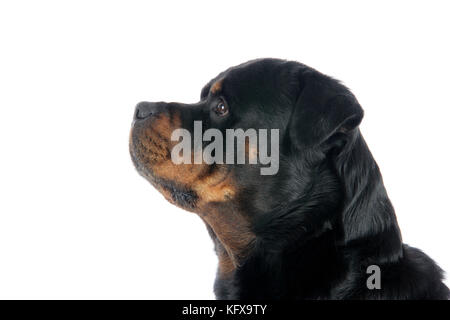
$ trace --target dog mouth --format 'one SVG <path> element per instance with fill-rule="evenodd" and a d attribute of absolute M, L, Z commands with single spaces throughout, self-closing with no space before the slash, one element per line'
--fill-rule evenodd
<path fill-rule="evenodd" d="M 168 200 L 174 204 L 180 207 L 192 210 L 196 208 L 196 204 L 198 199 L 196 192 L 190 189 L 182 187 L 176 186 L 172 183 L 163 182 L 159 182 L 159 188 L 163 189 L 163 193 Z"/>
<path fill-rule="evenodd" d="M 208 203 L 230 201 L 236 191 L 231 175 L 232 167 L 223 165 L 200 163 L 179 163 L 172 161 L 172 150 L 173 146 L 171 140 L 168 136 L 170 130 L 161 130 L 159 122 L 145 122 L 141 121 L 133 124 L 130 134 L 129 149 L 132 161 L 138 173 L 162 194 L 167 201 L 187 211 L 195 212 L 204 210 Z M 164 117 L 159 121 L 164 121 Z"/>
<path fill-rule="evenodd" d="M 137 170 L 140 174 L 142 176 L 152 184 L 156 189 L 160 191 L 167 200 L 177 206 L 190 210 L 195 210 L 198 198 L 196 192 L 188 188 L 176 185 L 175 183 L 162 179 L 158 177 L 150 170 L 146 166 L 142 166 L 134 157 L 133 161 Z"/>
<path fill-rule="evenodd" d="M 153 185 L 157 189 L 161 192 L 168 201 L 180 207 L 192 210 L 196 207 L 196 203 L 198 199 L 196 192 L 188 188 L 182 186 L 178 186 L 177 184 L 170 181 L 165 180 L 157 176 L 151 169 L 151 168 L 143 163 L 140 158 L 135 152 L 131 152 L 131 157 L 137 171 Z"/>
<path fill-rule="evenodd" d="M 198 199 L 196 192 L 189 188 L 172 181 L 160 177 L 155 173 L 153 169 L 156 164 L 170 161 L 170 153 L 165 140 L 160 137 L 158 133 L 145 129 L 138 125 L 133 125 L 130 135 L 130 153 L 132 161 L 138 173 L 151 183 L 155 188 L 159 190 L 168 201 L 179 207 L 192 211 L 196 208 L 196 204 Z"/>

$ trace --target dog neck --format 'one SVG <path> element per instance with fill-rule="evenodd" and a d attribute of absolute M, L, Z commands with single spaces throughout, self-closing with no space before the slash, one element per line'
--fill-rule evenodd
<path fill-rule="evenodd" d="M 332 271 L 338 264 L 347 269 L 352 268 L 343 257 L 347 251 L 358 252 L 359 260 L 357 266 L 396 261 L 402 256 L 402 242 L 394 211 L 386 192 L 379 169 L 359 131 L 357 131 L 350 142 L 338 153 L 330 158 L 330 172 L 324 171 L 311 180 L 310 184 L 297 199 L 262 215 L 252 227 L 255 237 L 248 255 L 241 265 L 234 269 L 225 277 L 219 274 L 216 284 L 216 294 L 222 298 L 234 298 L 257 297 L 264 298 L 285 297 L 295 293 L 291 291 L 292 283 L 297 283 L 295 296 L 314 298 L 314 290 L 322 283 L 332 283 L 338 281 Z M 229 258 L 217 242 L 218 254 L 223 266 Z M 314 266 L 323 265 L 323 270 L 314 270 Z M 290 269 L 284 269 L 285 265 L 296 266 Z M 316 279 L 303 278 L 307 275 Z M 334 177 L 329 173 L 334 171 Z M 228 294 L 235 291 L 234 295 Z"/>

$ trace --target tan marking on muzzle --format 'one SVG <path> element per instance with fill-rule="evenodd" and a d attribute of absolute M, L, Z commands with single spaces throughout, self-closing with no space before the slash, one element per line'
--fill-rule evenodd
<path fill-rule="evenodd" d="M 173 182 L 195 192 L 198 197 L 195 208 L 182 208 L 196 213 L 210 226 L 225 249 L 219 257 L 219 270 L 221 274 L 228 274 L 236 269 L 255 237 L 251 231 L 250 224 L 246 217 L 237 211 L 233 206 L 233 199 L 238 191 L 232 171 L 225 165 L 218 164 L 213 167 L 205 163 L 199 164 L 174 164 L 171 160 L 170 150 L 177 142 L 170 139 L 172 131 L 181 127 L 181 120 L 176 113 L 172 118 L 163 114 L 152 120 L 146 128 L 140 128 L 138 134 L 134 138 L 138 140 L 130 142 L 137 146 L 135 152 L 139 154 L 141 165 L 146 166 L 152 176 L 169 182 Z M 172 197 L 171 191 L 158 183 L 158 179 L 149 179 L 158 191 L 172 204 L 178 205 Z"/>

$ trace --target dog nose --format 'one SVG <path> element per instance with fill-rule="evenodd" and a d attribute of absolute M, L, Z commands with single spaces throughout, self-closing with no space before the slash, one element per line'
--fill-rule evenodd
<path fill-rule="evenodd" d="M 161 105 L 157 103 L 151 102 L 141 102 L 139 103 L 138 103 L 135 109 L 134 118 L 135 120 L 140 119 L 145 119 L 151 116 L 155 115 L 161 111 Z"/>

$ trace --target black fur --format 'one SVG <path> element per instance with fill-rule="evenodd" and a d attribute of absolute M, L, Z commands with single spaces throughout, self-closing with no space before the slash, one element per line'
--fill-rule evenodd
<path fill-rule="evenodd" d="M 352 93 L 339 82 L 300 63 L 274 59 L 260 59 L 228 69 L 209 82 L 202 91 L 200 102 L 192 105 L 169 104 L 165 107 L 180 109 L 184 128 L 192 128 L 192 120 L 202 120 L 205 126 L 224 130 L 228 128 L 275 128 L 280 130 L 280 168 L 276 175 L 262 176 L 257 165 L 230 165 L 239 193 L 232 203 L 216 204 L 222 210 L 221 214 L 243 212 L 251 223 L 250 229 L 254 237 L 245 254 L 237 256 L 235 271 L 225 276 L 219 272 L 215 284 L 215 294 L 220 299 L 449 299 L 449 289 L 442 283 L 443 273 L 433 260 L 419 250 L 403 244 L 393 207 L 385 190 L 380 171 L 367 146 L 358 127 L 363 117 L 363 110 Z M 210 114 L 211 106 L 217 103 L 218 97 L 211 93 L 211 85 L 222 79 L 220 97 L 227 101 L 231 111 L 229 116 L 219 119 Z M 381 289 L 369 289 L 365 283 L 370 275 L 366 272 L 369 265 L 378 265 L 381 270 Z M 226 251 L 211 227 L 207 225 L 219 254 Z M 189 194 L 190 205 L 194 206 L 195 194 Z M 175 200 L 186 201 L 185 197 L 178 196 Z"/>
<path fill-rule="evenodd" d="M 379 169 L 357 127 L 363 116 L 363 111 L 350 91 L 337 81 L 301 64 L 271 59 L 265 59 L 248 63 L 235 69 L 229 70 L 235 86 L 259 86 L 254 93 L 247 93 L 248 100 L 264 99 L 264 110 L 267 114 L 258 111 L 258 118 L 270 119 L 273 124 L 266 127 L 283 128 L 283 120 L 279 120 L 273 115 L 284 101 L 294 98 L 295 102 L 283 140 L 283 144 L 280 171 L 277 177 L 261 177 L 255 186 L 248 186 L 249 190 L 246 194 L 254 193 L 258 205 L 251 204 L 248 210 L 253 217 L 253 230 L 257 237 L 250 254 L 230 279 L 216 278 L 215 291 L 219 299 L 251 298 L 302 299 L 449 299 L 449 290 L 442 282 L 442 271 L 429 257 L 419 250 L 403 244 L 393 208 L 385 190 Z M 381 270 L 381 289 L 368 290 L 366 283 L 368 276 L 366 272 L 368 265 L 378 265 Z M 229 94 L 234 95 L 230 84 Z M 233 108 L 239 112 L 241 105 Z"/>

